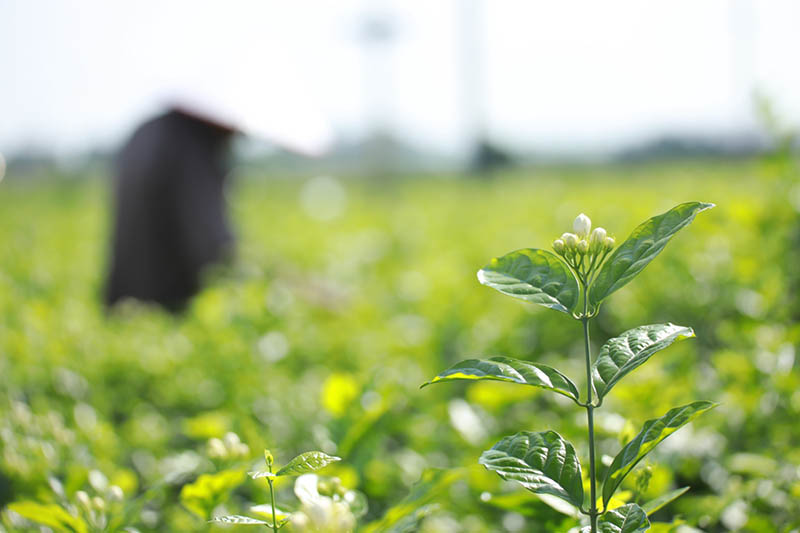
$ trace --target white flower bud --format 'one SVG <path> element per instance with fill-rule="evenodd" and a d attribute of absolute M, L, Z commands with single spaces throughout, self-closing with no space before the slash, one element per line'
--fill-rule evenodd
<path fill-rule="evenodd" d="M 87 493 L 82 490 L 78 490 L 75 494 L 76 499 L 81 506 L 88 510 L 91 506 L 91 502 L 89 497 Z"/>
<path fill-rule="evenodd" d="M 235 448 L 234 452 L 235 454 L 241 457 L 245 457 L 249 456 L 250 452 L 249 446 L 247 444 L 241 443 Z"/>
<path fill-rule="evenodd" d="M 49 477 L 48 482 L 51 488 L 56 495 L 63 497 L 64 495 L 64 488 L 62 483 L 58 479 L 53 477 Z"/>
<path fill-rule="evenodd" d="M 207 452 L 210 457 L 215 458 L 223 458 L 228 455 L 228 451 L 225 446 L 222 440 L 218 438 L 213 438 L 208 441 L 207 448 Z"/>
<path fill-rule="evenodd" d="M 560 239 L 556 239 L 553 243 L 553 248 L 555 252 L 562 255 L 565 249 L 565 245 L 564 241 Z"/>
<path fill-rule="evenodd" d="M 124 495 L 123 491 L 120 487 L 116 485 L 112 485 L 109 489 L 109 494 L 108 496 L 111 501 L 116 501 L 118 502 L 124 500 Z"/>
<path fill-rule="evenodd" d="M 582 237 L 587 237 L 591 231 L 591 221 L 589 217 L 582 213 L 576 217 L 573 223 L 573 229 L 576 234 Z"/>
<path fill-rule="evenodd" d="M 241 442 L 239 436 L 235 433 L 231 432 L 227 432 L 223 438 L 223 444 L 227 449 L 232 450 L 236 448 Z"/>
<path fill-rule="evenodd" d="M 585 254 L 588 252 L 589 248 L 589 243 L 585 240 L 580 240 L 580 241 L 577 245 L 577 251 L 581 254 Z"/>
<path fill-rule="evenodd" d="M 92 502 L 94 506 L 97 510 L 102 511 L 105 509 L 105 502 L 102 497 L 96 496 L 92 498 Z"/>
<path fill-rule="evenodd" d="M 604 240 L 607 235 L 605 228 L 600 227 L 593 229 L 589 238 L 590 248 L 590 253 L 595 254 L 601 252 L 604 248 Z"/>
<path fill-rule="evenodd" d="M 88 479 L 90 484 L 95 491 L 102 492 L 106 491 L 108 487 L 109 483 L 108 479 L 103 473 L 98 470 L 91 470 L 88 474 Z"/>
<path fill-rule="evenodd" d="M 590 241 L 593 245 L 595 243 L 602 244 L 607 235 L 607 233 L 605 229 L 601 227 L 596 227 L 591 233 Z"/>
<path fill-rule="evenodd" d="M 564 233 L 561 239 L 564 243 L 567 250 L 571 251 L 575 250 L 579 240 L 575 234 L 569 233 Z"/>
<path fill-rule="evenodd" d="M 609 250 L 613 249 L 613 248 L 615 244 L 615 239 L 611 237 L 606 237 L 603 241 L 603 243 L 606 249 Z"/>

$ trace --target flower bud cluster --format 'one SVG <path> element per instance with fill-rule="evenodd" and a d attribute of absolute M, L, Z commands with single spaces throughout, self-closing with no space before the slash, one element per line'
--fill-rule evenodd
<path fill-rule="evenodd" d="M 585 281 L 590 275 L 602 262 L 605 257 L 613 248 L 616 240 L 609 236 L 604 228 L 600 227 L 592 229 L 592 224 L 589 217 L 582 213 L 573 221 L 573 232 L 566 232 L 558 239 L 553 242 L 553 248 L 556 253 L 564 258 L 567 262 Z"/>
<path fill-rule="evenodd" d="M 109 517 L 120 510 L 118 504 L 124 500 L 123 490 L 118 485 L 109 485 L 104 475 L 98 471 L 93 470 L 89 474 L 90 484 L 96 493 L 93 497 L 85 490 L 77 490 L 74 496 L 75 506 L 67 506 L 72 514 L 83 516 L 88 523 L 98 530 L 105 530 Z"/>
<path fill-rule="evenodd" d="M 208 456 L 214 459 L 226 460 L 247 459 L 250 454 L 250 450 L 247 444 L 242 443 L 238 435 L 232 432 L 227 432 L 222 439 L 216 438 L 210 439 L 207 444 L 207 452 Z"/>

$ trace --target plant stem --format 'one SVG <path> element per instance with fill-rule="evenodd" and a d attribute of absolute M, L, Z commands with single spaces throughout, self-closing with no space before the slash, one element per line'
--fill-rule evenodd
<path fill-rule="evenodd" d="M 590 519 L 590 529 L 591 533 L 596 533 L 597 529 L 597 520 L 598 516 L 596 490 L 595 448 L 594 437 L 594 418 L 593 413 L 594 409 L 593 400 L 593 384 L 591 370 L 591 360 L 589 334 L 588 324 L 589 320 L 587 316 L 588 308 L 588 301 L 587 286 L 585 283 L 583 287 L 584 305 L 584 311 L 581 320 L 583 324 L 585 351 L 586 379 L 587 379 L 587 399 L 586 403 L 588 427 L 590 470 L 589 474 L 590 480 L 590 507 L 589 511 Z"/>
<path fill-rule="evenodd" d="M 273 483 L 272 479 L 268 477 L 267 480 L 269 484 L 271 501 L 272 511 L 272 521 L 273 519 L 272 525 L 274 533 L 278 533 L 278 529 L 276 517 L 275 502 L 274 494 Z M 270 470 L 271 472 L 271 467 Z"/>

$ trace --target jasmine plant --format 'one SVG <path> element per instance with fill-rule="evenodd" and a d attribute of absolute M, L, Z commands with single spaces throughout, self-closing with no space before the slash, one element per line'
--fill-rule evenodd
<path fill-rule="evenodd" d="M 594 415 L 617 382 L 675 341 L 695 336 L 692 328 L 668 323 L 639 326 L 607 341 L 594 359 L 591 354 L 589 323 L 598 314 L 605 299 L 631 281 L 657 256 L 676 233 L 691 223 L 698 213 L 715 205 L 689 201 L 640 224 L 620 246 L 600 227 L 593 229 L 590 218 L 582 213 L 575 219 L 572 232 L 567 232 L 553 242 L 553 252 L 540 249 L 521 249 L 495 259 L 478 272 L 479 282 L 507 295 L 561 312 L 580 322 L 582 326 L 586 375 L 585 394 L 581 395 L 577 385 L 563 373 L 546 365 L 504 357 L 465 360 L 444 371 L 422 386 L 458 380 L 493 380 L 542 388 L 567 397 L 586 412 L 587 422 L 589 495 L 584 494 L 584 474 L 575 448 L 555 431 L 521 432 L 505 437 L 481 455 L 479 462 L 505 479 L 516 481 L 532 493 L 555 496 L 566 501 L 586 516 L 588 525 L 581 531 L 591 533 L 638 533 L 650 529 L 649 515 L 684 493 L 687 489 L 679 489 L 641 506 L 629 503 L 612 508 L 611 499 L 625 478 L 644 457 L 669 435 L 716 405 L 709 401 L 696 401 L 670 410 L 662 416 L 646 421 L 640 433 L 622 448 L 599 480 L 596 460 Z"/>

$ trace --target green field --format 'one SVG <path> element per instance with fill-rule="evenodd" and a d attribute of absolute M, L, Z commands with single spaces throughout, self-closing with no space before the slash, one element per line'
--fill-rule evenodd
<path fill-rule="evenodd" d="M 183 317 L 132 304 L 108 318 L 99 304 L 109 227 L 107 183 L 101 178 L 25 180 L 0 181 L 0 506 L 22 501 L 73 506 L 77 490 L 102 494 L 99 472 L 124 492 L 123 502 L 105 504 L 112 521 L 102 531 L 131 526 L 141 531 L 181 532 L 218 530 L 203 512 L 248 514 L 248 506 L 269 500 L 263 483 L 243 478 L 268 448 L 283 462 L 300 452 L 315 448 L 344 458 L 324 472 L 367 495 L 370 511 L 358 521 L 364 527 L 403 499 L 426 468 L 459 468 L 457 480 L 430 495 L 429 514 L 413 532 L 567 531 L 579 522 L 476 464 L 478 455 L 501 437 L 519 430 L 556 428 L 586 456 L 585 417 L 562 399 L 501 384 L 443 385 L 420 390 L 419 385 L 454 362 L 476 355 L 505 355 L 552 364 L 583 384 L 580 325 L 558 313 L 512 300 L 478 284 L 474 273 L 493 257 L 523 247 L 548 247 L 583 211 L 621 242 L 640 221 L 690 199 L 717 203 L 680 234 L 637 280 L 609 298 L 591 332 L 597 343 L 640 324 L 670 321 L 695 328 L 698 338 L 670 347 L 616 388 L 598 420 L 598 453 L 610 457 L 651 417 L 696 398 L 718 401 L 722 405 L 666 441 L 630 478 L 624 497 L 642 502 L 673 488 L 690 486 L 688 494 L 653 515 L 653 521 L 673 524 L 652 531 L 800 532 L 800 410 L 798 269 L 800 221 L 788 198 L 799 197 L 796 173 L 772 161 L 533 169 L 482 180 L 447 177 L 417 177 L 400 180 L 340 180 L 345 203 L 331 206 L 329 195 L 310 199 L 305 180 L 266 179 L 252 172 L 235 180 L 229 198 L 239 239 L 237 262 L 210 275 L 209 283 Z M 203 509 L 180 500 L 181 488 L 204 473 L 235 472 L 236 486 Z M 220 437 L 234 431 L 250 451 L 223 457 L 209 453 L 209 439 Z M 5 510 L 0 531 L 46 531 Z M 295 503 L 291 483 L 278 484 L 279 501 Z M 342 214 L 324 222 L 313 215 L 340 207 Z"/>

